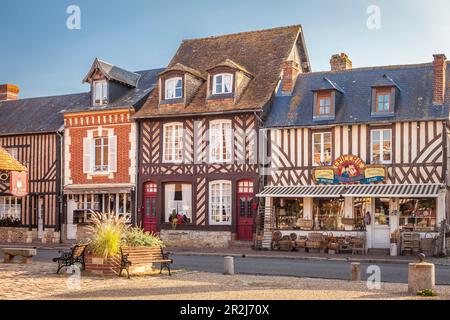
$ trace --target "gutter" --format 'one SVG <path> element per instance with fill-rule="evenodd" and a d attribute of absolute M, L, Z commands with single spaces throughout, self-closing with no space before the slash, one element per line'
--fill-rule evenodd
<path fill-rule="evenodd" d="M 62 224 L 64 216 L 64 196 L 63 192 L 64 178 L 64 162 L 65 164 L 64 157 L 64 127 L 61 127 L 56 133 L 58 137 L 59 135 L 60 141 L 59 140 L 60 146 L 60 156 L 59 154 L 60 160 L 60 187 L 58 191 L 59 195 L 58 200 L 59 204 L 58 221 L 57 227 L 58 226 L 60 237 L 60 243 L 63 243 L 63 235 Z"/>

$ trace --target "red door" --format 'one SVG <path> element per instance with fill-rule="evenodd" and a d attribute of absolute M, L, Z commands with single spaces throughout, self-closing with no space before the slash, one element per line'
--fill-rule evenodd
<path fill-rule="evenodd" d="M 147 183 L 144 187 L 143 222 L 143 229 L 147 232 L 157 233 L 157 223 L 158 222 L 156 206 L 157 202 L 157 185 L 154 183 Z"/>
<path fill-rule="evenodd" d="M 240 181 L 238 184 L 237 204 L 238 222 L 238 240 L 245 241 L 252 241 L 253 239 L 254 219 L 255 215 L 257 203 L 255 200 L 253 181 Z"/>

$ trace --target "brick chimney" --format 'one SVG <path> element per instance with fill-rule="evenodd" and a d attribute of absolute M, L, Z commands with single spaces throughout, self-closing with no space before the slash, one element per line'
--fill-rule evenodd
<path fill-rule="evenodd" d="M 11 84 L 2 84 L 4 85 L 0 85 L 0 101 L 4 101 L 17 100 L 19 92 L 20 92 L 19 87 Z"/>
<path fill-rule="evenodd" d="M 283 68 L 282 94 L 285 95 L 290 95 L 294 89 L 297 78 L 300 72 L 300 67 L 298 62 L 292 60 L 284 61 Z"/>
<path fill-rule="evenodd" d="M 446 56 L 443 54 L 435 54 L 433 63 L 434 67 L 434 82 L 433 86 L 434 90 L 433 95 L 433 105 L 441 105 L 444 103 L 446 86 Z"/>
<path fill-rule="evenodd" d="M 352 69 L 352 62 L 349 58 L 347 54 L 343 53 L 341 53 L 332 56 L 330 62 L 331 67 L 331 71 L 339 71 L 348 70 Z"/>

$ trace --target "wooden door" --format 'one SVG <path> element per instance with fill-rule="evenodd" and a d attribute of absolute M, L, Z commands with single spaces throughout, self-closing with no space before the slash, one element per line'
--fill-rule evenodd
<path fill-rule="evenodd" d="M 257 211 L 257 202 L 254 193 L 254 186 L 252 181 L 241 181 L 238 183 L 237 194 L 237 212 L 238 236 L 238 240 L 243 241 L 252 241 L 253 239 L 254 224 L 255 214 Z"/>
<path fill-rule="evenodd" d="M 143 229 L 147 232 L 156 233 L 157 231 L 158 218 L 157 217 L 157 185 L 154 183 L 148 183 L 144 185 L 143 210 Z"/>

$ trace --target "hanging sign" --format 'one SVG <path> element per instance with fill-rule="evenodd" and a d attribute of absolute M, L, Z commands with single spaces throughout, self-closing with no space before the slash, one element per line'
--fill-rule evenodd
<path fill-rule="evenodd" d="M 10 175 L 10 194 L 16 197 L 23 197 L 27 195 L 28 193 L 28 176 L 27 172 L 17 172 L 13 171 Z"/>
<path fill-rule="evenodd" d="M 7 171 L 0 171 L 0 183 L 4 183 L 9 181 L 9 172 Z"/>
<path fill-rule="evenodd" d="M 356 156 L 352 155 L 345 155 L 338 158 L 334 161 L 332 166 L 317 168 L 313 170 L 313 179 L 318 184 L 357 184 L 355 183 L 363 184 L 378 183 L 386 180 L 387 171 L 385 166 L 375 165 L 366 165 L 363 160 Z"/>

